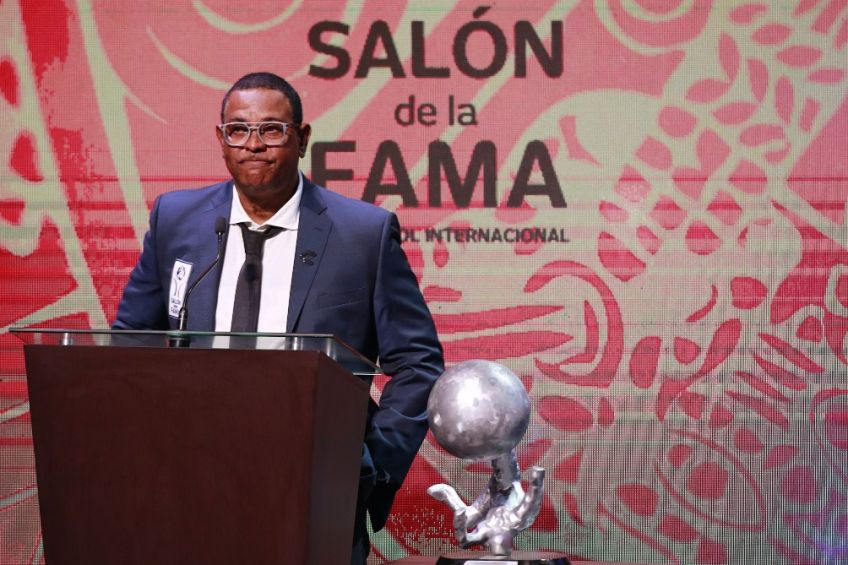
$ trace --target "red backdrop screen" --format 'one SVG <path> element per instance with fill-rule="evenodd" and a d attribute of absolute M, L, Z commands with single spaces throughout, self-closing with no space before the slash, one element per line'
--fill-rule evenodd
<path fill-rule="evenodd" d="M 591 0 L 508 2 L 253 2 L 242 6 L 220 0 L 109 2 L 105 0 L 2 0 L 0 9 L 0 563 L 39 563 L 42 551 L 22 354 L 9 326 L 107 328 L 139 252 L 153 198 L 166 191 L 211 184 L 227 177 L 214 134 L 223 93 L 246 72 L 269 70 L 288 78 L 301 94 L 314 139 L 302 170 L 330 189 L 395 211 L 404 227 L 404 245 L 436 322 L 449 364 L 478 357 L 504 363 L 522 378 L 534 403 L 530 428 L 518 451 L 522 469 L 535 463 L 548 469 L 544 505 L 534 527 L 518 539 L 522 549 L 557 548 L 586 558 L 677 563 L 834 563 L 848 560 L 848 390 L 846 347 L 848 328 L 848 94 L 848 4 L 843 1 Z M 427 438 L 386 529 L 373 536 L 375 561 L 452 547 L 450 514 L 423 492 L 433 482 L 451 482 L 467 500 L 485 485 L 488 465 L 454 460 Z"/>

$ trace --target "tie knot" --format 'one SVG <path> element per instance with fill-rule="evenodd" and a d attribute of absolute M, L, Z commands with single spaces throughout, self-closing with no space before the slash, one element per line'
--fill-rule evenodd
<path fill-rule="evenodd" d="M 246 255 L 252 255 L 262 257 L 262 254 L 265 240 L 269 239 L 281 232 L 283 228 L 275 226 L 269 226 L 263 231 L 249 229 L 249 226 L 247 222 L 238 224 L 242 231 L 242 235 L 244 243 L 244 247 Z"/>

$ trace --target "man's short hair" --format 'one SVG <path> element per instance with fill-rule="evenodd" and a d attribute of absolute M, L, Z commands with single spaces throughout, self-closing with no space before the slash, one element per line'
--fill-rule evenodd
<path fill-rule="evenodd" d="M 300 124 L 303 120 L 303 113 L 301 100 L 296 90 L 284 79 L 275 74 L 268 72 L 254 72 L 246 75 L 237 80 L 227 92 L 222 100 L 220 121 L 224 122 L 224 114 L 226 105 L 231 93 L 235 91 L 255 89 L 267 89 L 279 91 L 287 98 L 292 108 L 294 124 Z"/>

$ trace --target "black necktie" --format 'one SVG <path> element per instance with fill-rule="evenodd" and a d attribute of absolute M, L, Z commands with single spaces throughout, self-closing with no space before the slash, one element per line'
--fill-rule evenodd
<path fill-rule="evenodd" d="M 264 245 L 265 241 L 281 232 L 283 228 L 271 226 L 264 231 L 250 230 L 247 223 L 240 223 L 245 252 L 245 262 L 241 268 L 237 282 L 231 326 L 231 332 L 257 332 L 260 305 L 262 276 L 262 262 Z"/>

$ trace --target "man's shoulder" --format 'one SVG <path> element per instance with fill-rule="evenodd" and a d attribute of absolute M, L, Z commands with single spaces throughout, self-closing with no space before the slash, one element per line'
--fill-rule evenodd
<path fill-rule="evenodd" d="M 370 219 L 374 221 L 384 222 L 387 216 L 391 215 L 391 212 L 373 204 L 337 193 L 322 186 L 310 182 L 311 188 L 315 190 L 318 196 L 323 202 L 331 213 L 339 213 L 350 214 L 352 219 L 358 219 L 365 220 Z"/>
<path fill-rule="evenodd" d="M 228 198 L 231 190 L 231 181 L 224 181 L 211 185 L 197 188 L 179 189 L 163 193 L 159 196 L 160 206 L 179 207 L 195 207 L 205 201 Z"/>

